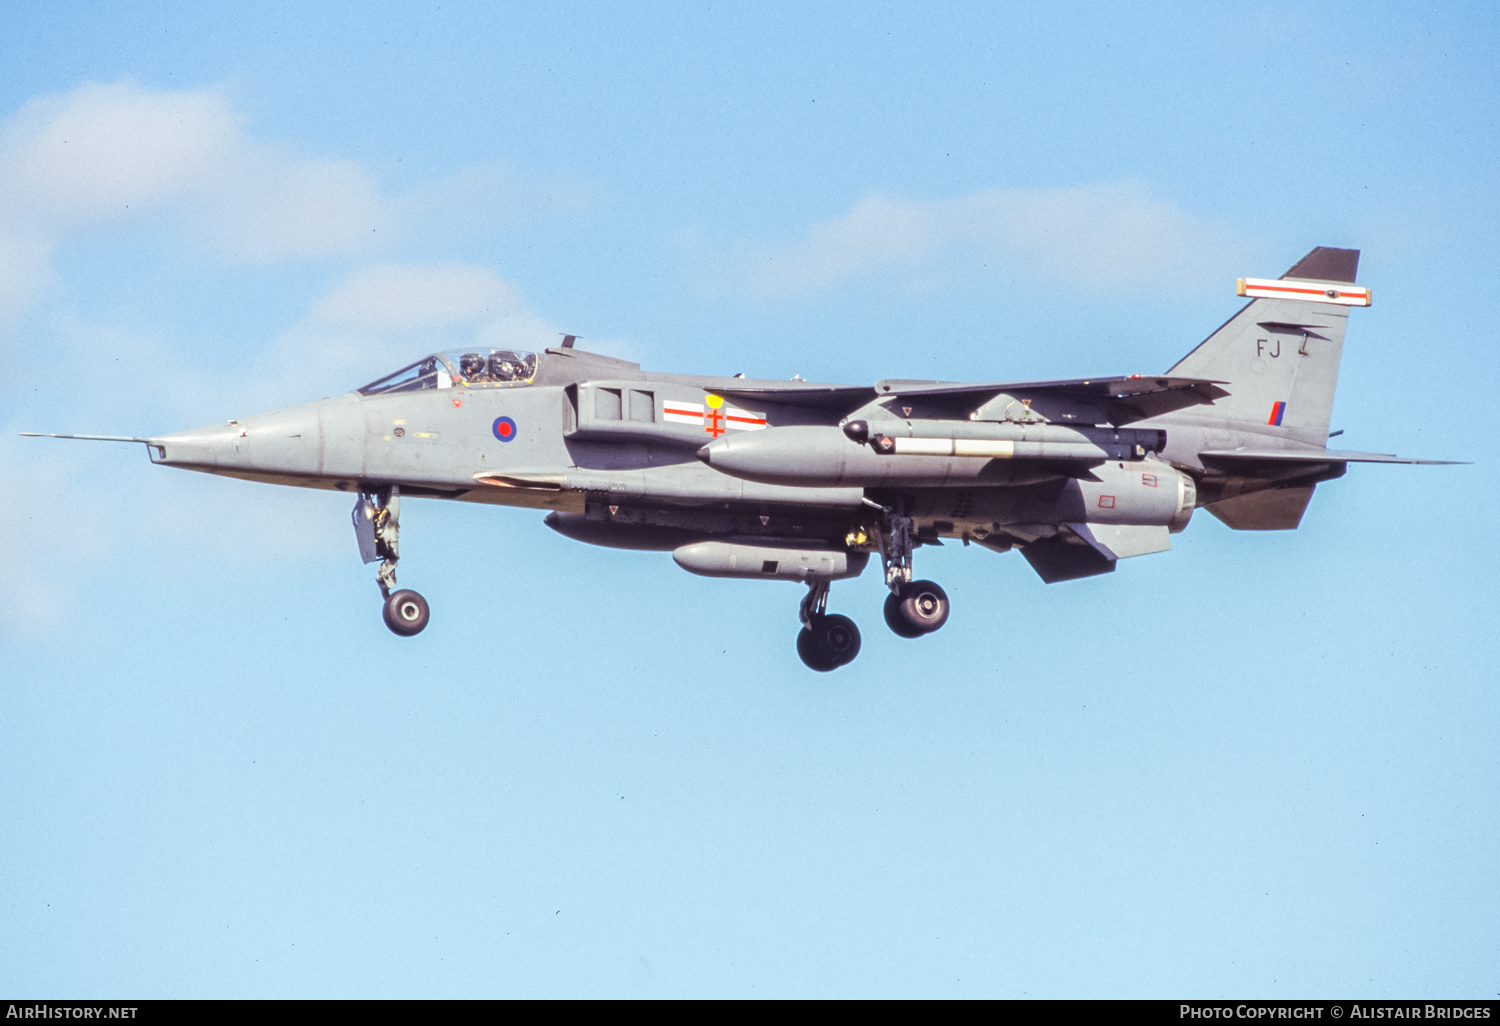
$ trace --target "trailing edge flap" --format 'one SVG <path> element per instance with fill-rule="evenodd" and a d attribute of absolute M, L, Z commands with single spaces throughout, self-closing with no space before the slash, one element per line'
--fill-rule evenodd
<path fill-rule="evenodd" d="M 1456 461 L 1442 461 L 1407 458 L 1386 454 L 1352 451 L 1331 450 L 1309 447 L 1301 448 L 1217 450 L 1201 452 L 1200 457 L 1206 462 L 1233 463 L 1237 461 L 1258 462 L 1351 462 L 1434 465 L 1454 465 Z"/>
<path fill-rule="evenodd" d="M 1199 378 L 1133 375 L 1124 377 L 971 384 L 923 381 L 889 380 L 878 381 L 874 389 L 880 396 L 962 400 L 970 406 L 1001 393 L 1026 400 L 1049 399 L 1099 407 L 1106 413 L 1109 421 L 1117 426 L 1196 405 L 1208 405 L 1231 394 L 1221 387 L 1225 382 Z"/>
<path fill-rule="evenodd" d="M 1076 523 L 1068 523 L 1067 527 L 1106 558 L 1113 560 L 1171 550 L 1170 530 L 1165 526 L 1146 526 Z"/>
<path fill-rule="evenodd" d="M 1049 539 L 1029 543 L 1021 548 L 1021 553 L 1045 583 L 1049 584 L 1112 572 L 1116 566 L 1116 561 L 1105 556 L 1090 545 L 1058 539 Z"/>

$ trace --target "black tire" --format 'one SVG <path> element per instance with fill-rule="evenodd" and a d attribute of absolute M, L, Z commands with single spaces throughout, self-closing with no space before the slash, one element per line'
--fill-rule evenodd
<path fill-rule="evenodd" d="M 411 590 L 401 590 L 391 594 L 384 604 L 383 615 L 386 624 L 391 631 L 402 636 L 412 636 L 421 632 L 429 624 L 430 612 L 427 602 L 419 593 Z"/>
<path fill-rule="evenodd" d="M 860 651 L 861 639 L 858 627 L 849 617 L 839 614 L 829 614 L 814 618 L 812 630 L 820 648 L 835 658 L 839 666 L 846 665 L 854 660 Z"/>
<path fill-rule="evenodd" d="M 912 581 L 904 586 L 897 595 L 896 616 L 906 625 L 922 634 L 934 632 L 946 623 L 950 610 L 950 603 L 943 589 L 933 581 Z"/>
<path fill-rule="evenodd" d="M 885 621 L 892 632 L 901 637 L 909 639 L 919 637 L 925 632 L 921 629 L 912 625 L 905 620 L 901 612 L 901 598 L 893 592 L 887 595 L 883 610 Z"/>
<path fill-rule="evenodd" d="M 807 667 L 818 672 L 828 672 L 836 668 L 839 664 L 835 655 L 826 651 L 819 645 L 816 637 L 812 631 L 805 627 L 797 635 L 796 648 L 799 656 Z"/>
<path fill-rule="evenodd" d="M 850 662 L 857 656 L 861 646 L 861 640 L 858 628 L 850 618 L 837 614 L 814 616 L 809 627 L 804 627 L 797 637 L 797 650 L 804 663 L 810 668 L 819 672 L 827 672 Z"/>

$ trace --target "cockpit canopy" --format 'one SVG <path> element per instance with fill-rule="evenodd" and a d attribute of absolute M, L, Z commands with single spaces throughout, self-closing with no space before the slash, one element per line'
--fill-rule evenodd
<path fill-rule="evenodd" d="M 479 388 L 516 387 L 531 383 L 535 376 L 538 363 L 538 354 L 507 349 L 476 348 L 435 353 L 357 390 L 366 396 L 452 387 Z"/>

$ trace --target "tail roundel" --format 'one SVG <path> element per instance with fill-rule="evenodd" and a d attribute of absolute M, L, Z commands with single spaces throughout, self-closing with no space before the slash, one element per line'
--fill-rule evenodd
<path fill-rule="evenodd" d="M 1230 395 L 1215 402 L 1208 416 L 1261 432 L 1282 433 L 1290 440 L 1323 446 L 1326 442 L 1349 308 L 1370 305 L 1370 290 L 1355 286 L 1359 250 L 1317 247 L 1276 280 L 1240 278 L 1237 291 L 1250 299 L 1246 306 L 1167 372 L 1171 375 L 1227 382 Z"/>

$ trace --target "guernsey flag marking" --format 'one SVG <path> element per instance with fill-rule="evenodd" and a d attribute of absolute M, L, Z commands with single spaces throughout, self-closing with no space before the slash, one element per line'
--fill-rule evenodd
<path fill-rule="evenodd" d="M 669 400 L 663 402 L 663 418 L 666 423 L 689 425 L 699 427 L 712 437 L 720 437 L 729 430 L 758 430 L 767 427 L 765 414 L 746 411 L 729 405 L 723 397 L 710 394 L 705 397 L 705 403 L 697 403 Z"/>

